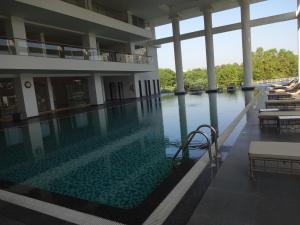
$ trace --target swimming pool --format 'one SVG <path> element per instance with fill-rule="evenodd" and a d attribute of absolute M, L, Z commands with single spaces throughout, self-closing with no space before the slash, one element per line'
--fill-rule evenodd
<path fill-rule="evenodd" d="M 25 126 L 6 128 L 0 131 L 0 183 L 30 187 L 49 193 L 54 193 L 60 196 L 83 200 L 118 210 L 131 210 L 137 208 L 173 174 L 172 157 L 180 144 L 186 137 L 188 133 L 202 124 L 212 124 L 221 133 L 242 110 L 245 106 L 245 100 L 242 91 L 234 94 L 210 94 L 178 96 L 167 96 L 129 103 L 122 105 L 75 114 L 71 116 L 38 122 L 32 122 Z M 189 156 L 192 159 L 197 159 L 202 156 L 200 152 L 191 149 Z M 233 144 L 234 137 L 225 144 Z M 43 195 L 38 197 L 43 199 Z"/>

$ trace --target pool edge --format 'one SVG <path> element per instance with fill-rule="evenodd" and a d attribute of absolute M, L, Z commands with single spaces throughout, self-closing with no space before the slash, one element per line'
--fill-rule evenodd
<path fill-rule="evenodd" d="M 207 152 L 189 171 L 172 190 L 167 196 L 144 222 L 143 225 L 160 225 L 164 223 L 168 217 L 172 212 L 180 201 L 184 196 L 195 181 L 209 163 L 209 157 Z M 262 90 L 260 90 L 243 110 L 239 114 L 227 127 L 222 134 L 218 139 L 219 147 L 221 147 L 229 136 L 239 123 L 241 120 L 249 110 L 249 109 L 255 105 L 262 94 Z M 211 150 L 215 151 L 214 144 Z"/>

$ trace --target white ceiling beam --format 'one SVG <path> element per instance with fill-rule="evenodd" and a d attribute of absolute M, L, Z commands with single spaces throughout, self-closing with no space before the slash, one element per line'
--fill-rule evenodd
<path fill-rule="evenodd" d="M 296 12 L 288 12 L 290 13 L 285 13 L 277 15 L 251 20 L 251 27 L 253 27 L 271 24 L 281 22 L 292 20 L 296 19 Z M 233 23 L 235 24 L 226 25 L 218 27 L 214 27 L 213 30 L 213 34 L 217 34 L 241 29 L 241 23 Z M 205 31 L 203 30 L 199 30 L 201 31 L 197 31 L 184 34 L 180 35 L 180 40 L 186 40 L 194 38 L 201 37 L 205 35 Z M 171 36 L 169 37 L 163 38 L 155 40 L 148 41 L 146 45 L 159 45 L 168 43 L 173 42 L 173 37 Z"/>

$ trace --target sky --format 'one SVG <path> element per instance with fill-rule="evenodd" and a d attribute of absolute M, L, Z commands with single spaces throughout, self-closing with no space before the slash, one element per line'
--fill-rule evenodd
<path fill-rule="evenodd" d="M 259 47 L 266 49 L 276 48 L 279 49 L 283 48 L 294 52 L 298 54 L 298 50 L 297 21 L 295 20 L 250 28 L 251 29 L 252 43 L 252 51 L 255 51 Z M 215 65 L 220 65 L 230 63 L 242 63 L 242 47 L 241 30 L 236 31 L 233 31 L 214 35 L 214 43 Z M 197 38 L 181 41 L 183 65 L 184 71 L 195 68 L 206 68 L 205 41 L 204 37 Z M 264 17 L 295 11 L 297 7 L 297 0 L 268 0 L 268 1 L 252 4 L 251 3 L 250 10 L 251 20 Z M 230 10 L 214 13 L 212 18 L 214 27 L 240 22 L 240 8 L 235 8 Z M 174 54 L 173 43 L 169 43 L 160 46 L 162 47 L 158 49 L 158 62 L 160 68 L 169 68 L 175 70 Z M 197 17 L 191 19 L 180 21 L 180 30 L 181 34 L 204 29 L 204 24 L 203 17 Z M 156 39 L 172 36 L 172 28 L 171 24 L 156 27 Z"/>

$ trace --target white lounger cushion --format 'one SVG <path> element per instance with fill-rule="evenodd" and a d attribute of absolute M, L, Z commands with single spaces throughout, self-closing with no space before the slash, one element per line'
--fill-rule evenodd
<path fill-rule="evenodd" d="M 271 158 L 278 159 L 287 159 L 300 160 L 300 143 L 279 142 L 251 142 L 249 151 L 249 155 L 250 157 L 261 158 L 266 158 L 273 159 Z"/>
<path fill-rule="evenodd" d="M 300 103 L 300 99 L 282 99 L 278 100 L 267 100 L 266 103 L 268 104 L 272 104 L 287 103 Z"/>
<path fill-rule="evenodd" d="M 274 111 L 270 112 L 260 112 L 258 116 L 260 118 L 264 117 L 265 118 L 272 118 L 282 116 L 300 116 L 300 111 Z"/>

